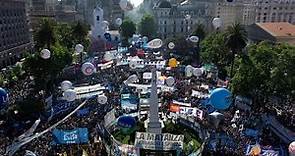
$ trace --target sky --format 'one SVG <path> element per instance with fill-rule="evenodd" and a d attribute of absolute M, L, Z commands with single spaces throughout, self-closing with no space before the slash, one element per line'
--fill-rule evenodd
<path fill-rule="evenodd" d="M 144 0 L 130 0 L 131 3 L 134 4 L 135 7 L 139 6 L 143 1 Z"/>

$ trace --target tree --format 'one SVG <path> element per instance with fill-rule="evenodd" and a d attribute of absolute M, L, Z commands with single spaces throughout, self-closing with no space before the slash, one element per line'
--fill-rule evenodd
<path fill-rule="evenodd" d="M 90 39 L 89 41 L 88 34 L 89 28 L 85 25 L 83 25 L 83 24 L 79 22 L 73 26 L 72 27 L 72 39 L 74 40 L 75 44 L 82 44 L 83 46 L 88 48 L 90 44 Z"/>
<path fill-rule="evenodd" d="M 247 33 L 244 27 L 243 27 L 238 23 L 236 23 L 231 26 L 228 27 L 226 31 L 226 38 L 225 42 L 227 47 L 232 51 L 232 59 L 230 72 L 230 76 L 233 77 L 233 70 L 235 55 L 237 54 L 241 54 L 242 50 L 246 45 L 247 39 Z"/>
<path fill-rule="evenodd" d="M 200 49 L 201 62 L 209 64 L 212 63 L 216 65 L 218 67 L 219 71 L 219 77 L 223 79 L 225 79 L 227 76 L 226 68 L 229 64 L 231 60 L 230 59 L 231 53 L 230 55 L 229 49 L 225 46 L 224 41 L 225 43 L 224 33 L 213 33 L 209 35 L 202 41 L 201 42 L 201 51 Z"/>
<path fill-rule="evenodd" d="M 44 19 L 42 22 L 40 29 L 39 29 L 35 35 L 36 46 L 38 50 L 43 49 L 41 48 L 46 48 L 50 49 L 52 44 L 53 45 L 56 41 L 56 34 L 54 28 L 55 23 L 51 20 L 47 19 Z"/>
<path fill-rule="evenodd" d="M 204 26 L 201 24 L 197 24 L 196 27 L 193 32 L 192 35 L 197 36 L 198 36 L 200 41 L 202 41 L 206 36 L 206 34 Z"/>
<path fill-rule="evenodd" d="M 145 14 L 142 18 L 139 25 L 139 31 L 141 35 L 146 36 L 149 38 L 155 37 L 154 36 L 156 33 L 156 23 L 154 17 L 150 14 Z"/>
<path fill-rule="evenodd" d="M 34 76 L 36 85 L 36 90 L 42 90 L 44 89 L 49 92 L 53 89 L 54 82 L 57 78 L 57 77 L 63 69 L 64 68 L 72 62 L 72 55 L 68 50 L 67 48 L 62 46 L 58 44 L 57 44 L 53 46 L 52 47 L 51 53 L 52 52 L 51 58 L 47 59 L 46 60 L 41 58 L 39 54 L 33 54 L 28 57 L 27 58 L 24 63 L 24 68 L 27 72 L 32 74 Z"/>
<path fill-rule="evenodd" d="M 236 73 L 232 79 L 231 88 L 234 93 L 253 97 L 255 101 L 263 102 L 268 100 L 271 96 L 275 96 L 280 98 L 284 100 L 287 99 L 292 99 L 295 95 L 295 79 L 293 75 L 295 74 L 295 67 L 294 63 L 295 59 L 295 55 L 294 53 L 295 47 L 287 45 L 272 45 L 265 42 L 249 46 L 248 54 L 241 57 L 237 62 L 238 70 L 237 68 Z"/>
<path fill-rule="evenodd" d="M 123 42 L 127 44 L 128 42 L 128 38 L 132 37 L 133 35 L 133 33 L 134 35 L 136 31 L 136 27 L 135 23 L 134 23 L 129 19 L 125 19 L 121 25 L 120 27 L 120 31 L 122 38 Z"/>
<path fill-rule="evenodd" d="M 61 44 L 63 46 L 68 47 L 66 48 L 71 49 L 75 46 L 75 42 L 72 34 L 72 28 L 69 24 L 65 23 L 58 23 L 56 27 L 57 39 L 60 45 Z"/>

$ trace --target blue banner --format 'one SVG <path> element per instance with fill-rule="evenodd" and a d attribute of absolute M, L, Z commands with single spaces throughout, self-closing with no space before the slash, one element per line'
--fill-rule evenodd
<path fill-rule="evenodd" d="M 77 111 L 77 116 L 80 117 L 87 116 L 89 114 L 90 110 L 90 109 L 88 106 L 87 108 L 81 109 Z"/>
<path fill-rule="evenodd" d="M 63 112 L 67 111 L 72 108 L 73 108 L 73 103 L 65 101 L 66 100 L 60 100 L 55 103 L 53 103 L 52 108 L 52 112 L 53 110 L 52 115 L 54 116 Z"/>
<path fill-rule="evenodd" d="M 139 98 L 137 96 L 129 94 L 121 94 L 121 107 L 124 109 L 129 109 L 136 110 L 137 108 L 137 106 L 139 102 Z"/>
<path fill-rule="evenodd" d="M 53 140 L 54 144 L 79 144 L 88 143 L 89 139 L 88 138 L 88 129 L 86 128 L 77 128 L 77 129 L 65 131 L 56 129 L 53 130 Z"/>

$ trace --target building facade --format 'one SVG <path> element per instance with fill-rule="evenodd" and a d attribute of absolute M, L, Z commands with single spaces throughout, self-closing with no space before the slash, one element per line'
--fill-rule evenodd
<path fill-rule="evenodd" d="M 236 0 L 233 2 L 228 2 L 224 0 L 217 0 L 216 2 L 215 13 L 215 17 L 221 18 L 223 22 L 223 28 L 225 28 L 233 24 L 234 23 L 239 23 L 243 25 L 249 25 L 254 23 L 255 21 L 255 8 L 254 4 L 250 1 L 246 0 Z"/>
<path fill-rule="evenodd" d="M 5 67 L 9 65 L 13 65 L 23 57 L 25 52 L 29 51 L 31 48 L 31 38 L 27 21 L 26 11 L 25 6 L 25 2 L 23 1 L 6 0 L 2 0 L 0 7 L 0 64 L 1 68 Z"/>
<path fill-rule="evenodd" d="M 189 35 L 192 31 L 193 26 L 197 24 L 201 24 L 205 26 L 206 30 L 211 28 L 211 21 L 214 17 L 214 3 L 210 0 L 187 1 L 185 3 L 178 3 L 174 4 L 164 0 L 165 1 L 160 1 L 154 6 L 153 11 L 155 18 L 157 22 L 158 26 L 157 34 L 158 34 L 160 38 L 174 37 L 178 35 Z"/>
<path fill-rule="evenodd" d="M 255 0 L 256 10 L 256 22 L 259 23 L 278 22 L 288 22 L 292 24 L 295 24 L 295 0 Z"/>
<path fill-rule="evenodd" d="M 249 25 L 255 23 L 255 8 L 253 2 L 241 0 L 237 0 L 233 2 L 229 2 L 222 0 L 189 0 L 183 1 L 173 0 L 169 1 L 165 0 L 159 0 L 156 2 L 154 1 L 153 13 L 156 19 L 158 26 L 158 33 L 160 38 L 164 38 L 171 37 L 175 36 L 179 34 L 189 35 L 197 24 L 201 24 L 205 27 L 206 31 L 213 31 L 212 20 L 216 17 L 221 18 L 223 23 L 220 29 L 224 29 L 236 22 L 245 25 Z"/>

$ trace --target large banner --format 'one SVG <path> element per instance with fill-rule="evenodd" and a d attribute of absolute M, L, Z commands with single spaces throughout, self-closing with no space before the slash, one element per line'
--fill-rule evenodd
<path fill-rule="evenodd" d="M 180 107 L 179 114 L 183 114 L 187 116 L 193 116 L 198 118 L 202 120 L 203 118 L 203 111 L 197 108 L 189 107 Z"/>
<path fill-rule="evenodd" d="M 183 147 L 184 135 L 177 135 L 166 133 L 159 134 L 151 133 L 140 132 L 136 132 L 135 145 L 135 147 L 143 149 L 158 150 L 179 150 L 183 149 Z"/>
<path fill-rule="evenodd" d="M 52 117 L 54 117 L 54 116 L 69 110 L 73 108 L 73 104 L 72 102 L 68 102 L 64 100 L 60 100 L 58 101 L 52 105 L 51 114 Z"/>
<path fill-rule="evenodd" d="M 88 129 L 86 128 L 77 128 L 77 129 L 65 131 L 56 129 L 54 129 L 52 133 L 53 135 L 53 142 L 56 144 L 77 144 L 88 143 L 89 139 L 88 138 Z"/>
<path fill-rule="evenodd" d="M 136 110 L 137 108 L 138 103 L 139 105 L 139 98 L 137 96 L 130 94 L 121 94 L 121 107 L 124 109 Z"/>
<path fill-rule="evenodd" d="M 74 90 L 77 94 L 83 94 L 93 92 L 101 91 L 105 89 L 106 88 L 100 85 L 102 84 L 95 84 L 97 85 L 85 86 L 75 87 Z"/>
<path fill-rule="evenodd" d="M 203 111 L 197 108 L 191 107 L 180 107 L 179 105 L 171 104 L 169 110 L 171 112 L 178 114 L 184 115 L 189 117 L 190 116 L 196 117 L 202 120 L 203 120 L 204 116 L 204 115 Z"/>

